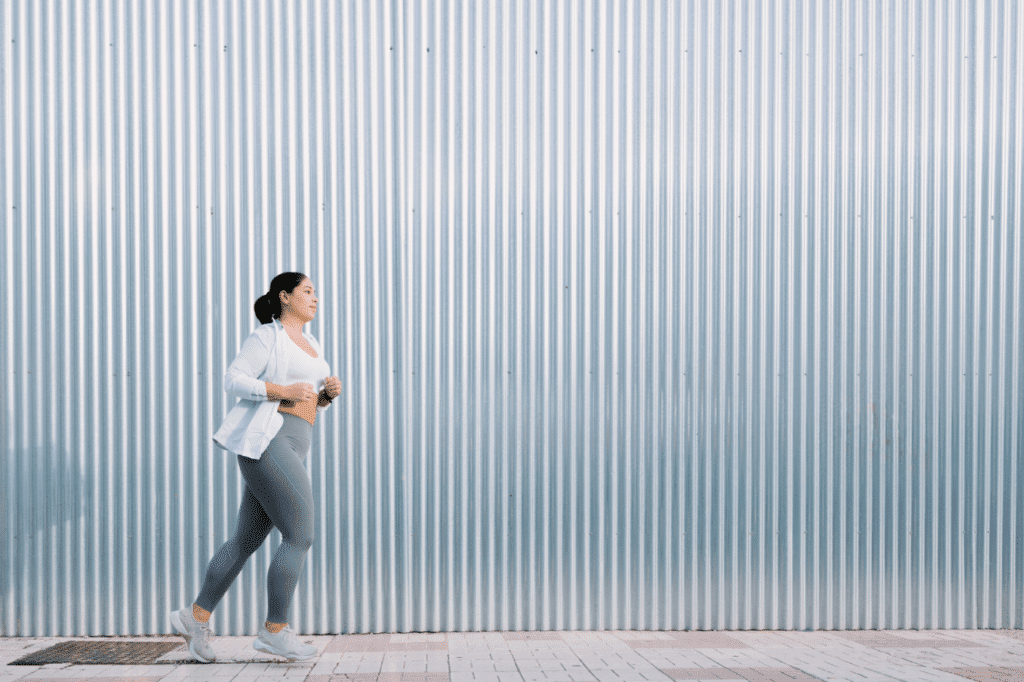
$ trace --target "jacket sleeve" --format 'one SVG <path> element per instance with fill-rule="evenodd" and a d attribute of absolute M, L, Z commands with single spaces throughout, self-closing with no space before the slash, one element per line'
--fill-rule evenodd
<path fill-rule="evenodd" d="M 245 341 L 237 356 L 230 365 L 225 373 L 224 384 L 226 392 L 239 398 L 257 401 L 267 401 L 266 383 L 257 377 L 262 375 L 269 362 L 271 350 L 268 339 L 263 335 L 254 331 Z"/>

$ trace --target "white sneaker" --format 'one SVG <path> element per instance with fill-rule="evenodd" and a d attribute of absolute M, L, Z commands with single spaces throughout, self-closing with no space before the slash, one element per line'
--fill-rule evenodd
<path fill-rule="evenodd" d="M 270 633 L 263 624 L 253 644 L 255 649 L 263 652 L 281 656 L 291 661 L 302 661 L 309 660 L 319 652 L 315 646 L 301 642 L 292 630 L 287 626 L 277 633 Z"/>
<path fill-rule="evenodd" d="M 208 623 L 201 623 L 195 620 L 192 614 L 192 607 L 171 612 L 170 619 L 172 624 L 176 631 L 186 640 L 190 654 L 199 661 L 205 663 L 211 663 L 217 659 L 210 643 L 211 631 Z"/>

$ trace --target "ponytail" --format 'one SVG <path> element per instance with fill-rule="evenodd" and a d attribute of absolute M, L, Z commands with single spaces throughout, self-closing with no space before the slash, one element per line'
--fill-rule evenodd
<path fill-rule="evenodd" d="M 291 293 L 306 277 L 304 274 L 296 272 L 285 272 L 274 277 L 271 283 L 270 290 L 258 298 L 254 304 L 254 311 L 256 316 L 263 325 L 269 323 L 274 319 L 280 317 L 282 310 L 280 296 L 281 292 Z"/>
<path fill-rule="evenodd" d="M 254 305 L 254 313 L 261 323 L 266 324 L 270 322 L 281 314 L 280 299 L 278 298 L 276 307 L 268 292 L 257 299 Z"/>

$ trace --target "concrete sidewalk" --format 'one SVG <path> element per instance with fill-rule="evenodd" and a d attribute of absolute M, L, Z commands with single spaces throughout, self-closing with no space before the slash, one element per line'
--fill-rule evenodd
<path fill-rule="evenodd" d="M 302 637 L 319 648 L 319 657 L 307 663 L 288 663 L 253 650 L 251 637 L 218 637 L 213 640 L 220 662 L 208 665 L 190 663 L 183 645 L 144 665 L 73 665 L 11 666 L 10 661 L 61 642 L 88 638 L 0 638 L 0 681 L 12 680 L 177 682 L 184 680 L 212 680 L 216 682 L 331 681 L 384 682 L 634 682 L 684 680 L 1024 680 L 1024 631 L 933 631 L 777 632 L 538 632 L 353 635 Z M 175 642 L 169 638 L 91 638 L 89 642 Z"/>

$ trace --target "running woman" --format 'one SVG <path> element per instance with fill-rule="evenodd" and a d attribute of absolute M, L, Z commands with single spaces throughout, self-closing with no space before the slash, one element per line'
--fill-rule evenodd
<path fill-rule="evenodd" d="M 278 528 L 283 539 L 270 565 L 267 577 L 268 614 L 253 644 L 255 649 L 296 661 L 308 660 L 317 653 L 316 647 L 300 641 L 288 625 L 288 609 L 305 556 L 313 542 L 313 500 L 311 482 L 304 465 L 316 416 L 340 393 L 340 379 L 331 375 L 316 339 L 302 328 L 315 317 L 318 300 L 313 284 L 303 273 L 287 272 L 274 276 L 268 292 L 255 301 L 254 310 L 261 324 L 246 340 L 225 374 L 225 391 L 239 398 L 214 436 L 215 444 L 235 454 L 245 486 L 234 535 L 216 553 L 209 563 L 202 589 L 192 606 L 170 613 L 172 625 L 187 641 L 190 653 L 204 664 L 215 660 L 209 624 L 211 614 L 251 554 L 263 543 L 272 528 Z"/>

